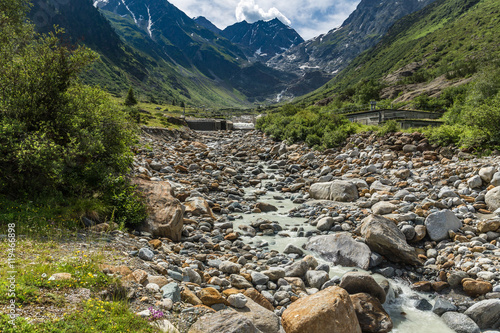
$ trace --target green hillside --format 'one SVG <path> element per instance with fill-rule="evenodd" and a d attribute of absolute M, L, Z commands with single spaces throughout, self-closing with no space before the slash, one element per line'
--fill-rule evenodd
<path fill-rule="evenodd" d="M 322 88 L 293 102 L 297 110 L 305 109 L 312 114 L 327 110 L 332 113 L 337 109 L 362 105 L 377 100 L 379 105 L 394 108 L 447 109 L 443 119 L 446 124 L 438 129 L 425 130 L 434 142 L 442 144 L 456 144 L 464 147 L 495 146 L 500 145 L 500 93 L 500 3 L 495 0 L 438 0 L 425 8 L 399 20 L 376 46 L 357 57 L 349 66 Z M 307 141 L 307 137 L 314 134 L 318 137 L 309 137 L 309 141 L 324 146 L 331 146 L 325 136 L 330 133 L 310 131 L 310 125 L 296 126 L 300 112 L 287 112 L 261 119 L 260 128 L 282 139 Z M 293 131 L 287 131 L 287 124 L 295 124 Z M 350 132 L 360 129 L 348 128 Z M 301 126 L 309 130 L 300 130 Z"/>
<path fill-rule="evenodd" d="M 361 90 L 363 83 L 369 82 L 377 88 L 378 92 L 383 93 L 383 88 L 397 87 L 395 91 L 400 93 L 406 91 L 405 86 L 420 83 L 430 83 L 441 76 L 444 80 L 443 89 L 452 83 L 475 75 L 491 65 L 495 66 L 499 59 L 500 29 L 500 4 L 493 0 L 439 0 L 419 11 L 399 20 L 376 46 L 355 59 L 346 69 L 325 86 L 303 99 L 306 104 L 311 104 L 328 97 L 339 106 L 341 102 L 367 102 L 362 96 L 356 96 L 356 90 Z"/>

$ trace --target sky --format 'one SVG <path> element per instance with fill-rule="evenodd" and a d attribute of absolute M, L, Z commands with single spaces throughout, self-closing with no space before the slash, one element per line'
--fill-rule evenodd
<path fill-rule="evenodd" d="M 286 24 L 295 29 L 303 38 L 307 40 L 325 33 L 340 26 L 343 22 L 355 9 L 360 0 L 209 0 L 168 0 L 174 5 L 191 17 L 204 16 L 221 29 L 238 22 L 245 20 L 250 23 L 260 20 L 270 20 L 276 17 Z"/>

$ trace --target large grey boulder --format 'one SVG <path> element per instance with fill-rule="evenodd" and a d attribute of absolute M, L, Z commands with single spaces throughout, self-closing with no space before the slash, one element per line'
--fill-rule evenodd
<path fill-rule="evenodd" d="M 365 270 L 369 269 L 371 251 L 367 244 L 355 241 L 349 233 L 338 233 L 330 235 L 312 237 L 306 245 L 306 249 L 317 253 L 324 259 L 336 265 L 351 267 L 358 267 Z"/>
<path fill-rule="evenodd" d="M 347 181 L 339 180 L 329 182 L 312 184 L 309 190 L 310 198 L 325 200 L 330 200 L 342 202 L 350 202 L 354 201 L 358 199 L 358 191 L 356 185 L 351 182 Z"/>
<path fill-rule="evenodd" d="M 455 312 L 446 312 L 441 317 L 444 322 L 452 329 L 457 333 L 480 333 L 481 331 L 477 324 L 470 318 L 466 315 L 461 313 Z"/>
<path fill-rule="evenodd" d="M 491 185 L 496 186 L 500 186 L 500 171 L 498 172 L 496 172 L 493 176 L 491 180 Z"/>
<path fill-rule="evenodd" d="M 314 270 L 310 270 L 306 272 L 305 279 L 309 287 L 320 289 L 323 284 L 329 280 L 329 274 L 325 271 L 320 270 L 318 271 Z"/>
<path fill-rule="evenodd" d="M 481 301 L 475 304 L 465 311 L 465 314 L 469 316 L 481 329 L 498 328 L 500 327 L 500 299 L 490 299 Z"/>
<path fill-rule="evenodd" d="M 419 259 L 413 247 L 409 246 L 404 235 L 394 222 L 381 216 L 371 215 L 364 219 L 360 229 L 361 234 L 365 239 L 366 243 L 372 251 L 376 252 L 384 256 L 388 259 L 395 262 L 403 262 L 412 265 L 421 265 L 422 263 Z"/>
<path fill-rule="evenodd" d="M 223 310 L 205 315 L 198 319 L 191 327 L 188 332 L 191 333 L 263 333 L 254 324 L 251 319 L 238 312 L 231 310 Z"/>
<path fill-rule="evenodd" d="M 454 213 L 449 210 L 444 210 L 437 212 L 433 213 L 428 216 L 425 221 L 425 225 L 427 229 L 427 232 L 431 239 L 435 241 L 440 241 L 449 238 L 449 230 L 456 231 L 462 227 L 462 222 L 456 217 Z"/>
<path fill-rule="evenodd" d="M 500 186 L 498 186 L 488 191 L 485 197 L 485 201 L 488 206 L 489 210 L 493 212 L 499 208 L 500 208 Z"/>

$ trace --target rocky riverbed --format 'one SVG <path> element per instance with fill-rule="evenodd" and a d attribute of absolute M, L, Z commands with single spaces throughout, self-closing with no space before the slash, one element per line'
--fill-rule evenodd
<path fill-rule="evenodd" d="M 135 236 L 116 232 L 112 237 L 134 245 L 127 251 L 130 259 L 125 266 L 105 266 L 103 272 L 122 276 L 134 311 L 149 317 L 149 306 L 162 309 L 170 320 L 161 322 L 163 331 L 202 332 L 295 332 L 431 332 L 423 322 L 406 329 L 404 323 L 411 315 L 393 308 L 403 298 L 411 298 L 413 309 L 436 321 L 437 332 L 496 332 L 500 324 L 500 157 L 479 158 L 455 149 L 432 146 L 419 134 L 398 133 L 380 137 L 370 132 L 351 136 L 343 148 L 318 152 L 303 146 L 275 142 L 258 131 L 200 133 L 146 129 L 137 152 L 133 177 L 151 208 L 150 217 Z"/>

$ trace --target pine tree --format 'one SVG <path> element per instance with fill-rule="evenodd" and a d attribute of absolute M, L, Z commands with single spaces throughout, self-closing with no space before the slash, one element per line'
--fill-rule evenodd
<path fill-rule="evenodd" d="M 131 88 L 130 87 L 126 98 L 124 104 L 127 106 L 132 106 L 138 104 L 137 100 L 134 95 L 133 89 Z"/>

